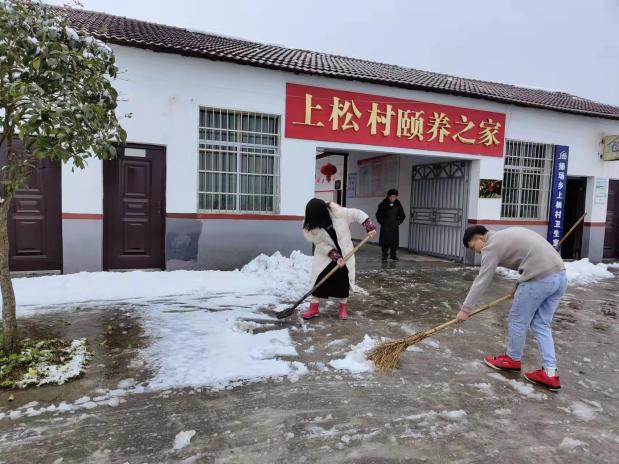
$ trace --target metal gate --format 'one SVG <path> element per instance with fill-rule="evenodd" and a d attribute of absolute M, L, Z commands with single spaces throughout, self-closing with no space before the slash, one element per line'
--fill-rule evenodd
<path fill-rule="evenodd" d="M 469 162 L 463 161 L 455 162 L 413 166 L 411 186 L 411 204 L 409 242 L 409 252 L 430 255 L 463 261 L 465 252 L 461 239 L 466 224 L 468 200 Z"/>

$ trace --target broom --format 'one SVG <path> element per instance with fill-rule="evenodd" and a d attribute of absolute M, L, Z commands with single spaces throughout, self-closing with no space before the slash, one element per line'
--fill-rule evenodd
<path fill-rule="evenodd" d="M 413 334 L 399 340 L 384 343 L 370 351 L 367 355 L 367 359 L 373 362 L 379 370 L 387 370 L 394 369 L 397 365 L 401 355 L 408 347 L 416 344 L 438 332 L 444 330 L 459 322 L 455 318 L 431 329 Z M 510 293 L 469 313 L 469 317 L 479 313 L 510 299 L 513 297 L 513 292 Z"/>
<path fill-rule="evenodd" d="M 399 340 L 384 343 L 370 351 L 367 355 L 367 359 L 373 362 L 379 370 L 387 370 L 394 369 L 397 365 L 402 354 L 408 347 L 418 343 L 432 335 L 449 327 L 457 323 L 457 318 L 451 320 L 433 328 L 425 331 L 416 333 Z M 510 299 L 515 295 L 516 287 L 508 294 L 471 312 L 469 317 L 479 313 Z M 563 237 L 555 247 L 558 250 L 567 237 L 569 236 L 586 217 L 586 211 L 576 222 L 572 227 Z"/>

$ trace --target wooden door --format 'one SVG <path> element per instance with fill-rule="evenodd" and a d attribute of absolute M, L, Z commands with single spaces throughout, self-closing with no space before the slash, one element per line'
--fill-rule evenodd
<path fill-rule="evenodd" d="M 120 148 L 118 159 L 104 162 L 104 223 L 103 246 L 103 266 L 105 270 L 148 269 L 165 269 L 164 248 L 165 226 L 165 148 L 156 146 L 130 144 Z"/>
<path fill-rule="evenodd" d="M 9 262 L 10 270 L 18 272 L 45 271 L 62 271 L 62 228 L 61 205 L 61 166 L 59 162 L 47 160 L 35 160 L 34 169 L 24 188 L 17 191 L 12 201 L 9 212 L 8 225 L 9 244 L 10 248 Z M 5 161 L 4 147 L 0 155 L 0 166 L 4 165 Z M 19 150 L 23 149 L 21 143 L 17 139 L 14 143 L 14 149 Z"/>

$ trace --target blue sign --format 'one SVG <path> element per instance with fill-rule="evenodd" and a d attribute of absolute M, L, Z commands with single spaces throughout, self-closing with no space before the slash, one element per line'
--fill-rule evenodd
<path fill-rule="evenodd" d="M 548 232 L 547 240 L 556 247 L 563 234 L 563 229 L 567 183 L 567 178 L 569 151 L 569 147 L 565 146 L 555 145 L 554 158 L 552 176 L 552 182 L 549 213 Z"/>

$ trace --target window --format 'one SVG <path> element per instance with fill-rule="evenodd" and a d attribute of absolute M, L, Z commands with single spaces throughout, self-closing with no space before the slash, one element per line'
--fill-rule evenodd
<path fill-rule="evenodd" d="M 279 209 L 279 117 L 258 113 L 243 112 L 209 108 L 201 108 L 199 124 L 199 164 L 198 209 L 204 211 L 266 213 L 277 213 Z"/>
<path fill-rule="evenodd" d="M 502 191 L 502 205 L 501 214 L 502 218 L 532 219 L 547 220 L 553 154 L 554 146 L 550 144 L 540 144 L 516 141 L 507 141 L 506 153 Z"/>

